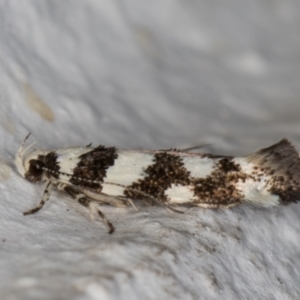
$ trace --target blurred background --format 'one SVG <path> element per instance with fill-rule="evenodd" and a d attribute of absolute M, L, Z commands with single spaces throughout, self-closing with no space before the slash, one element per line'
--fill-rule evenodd
<path fill-rule="evenodd" d="M 14 129 L 14 134 L 20 138 L 30 130 L 41 143 L 59 147 L 75 143 L 80 144 L 91 140 L 95 143 L 113 144 L 125 148 L 156 148 L 190 146 L 211 142 L 214 151 L 248 153 L 261 146 L 270 144 L 283 137 L 289 137 L 295 142 L 299 142 L 300 87 L 298 83 L 300 71 L 300 18 L 298 13 L 299 1 L 284 1 L 158 1 L 144 2 L 131 0 L 125 1 L 73 1 L 0 1 L 1 91 L 1 116 L 6 128 Z"/>
<path fill-rule="evenodd" d="M 67 205 L 61 213 L 59 197 L 56 193 L 46 211 L 30 219 L 22 218 L 21 213 L 37 202 L 43 190 L 26 182 L 17 175 L 13 163 L 13 158 L 22 139 L 29 131 L 38 148 L 56 148 L 93 143 L 129 149 L 159 149 L 210 144 L 204 150 L 220 154 L 246 155 L 286 137 L 300 150 L 300 13 L 300 2 L 296 0 L 228 0 L 224 1 L 198 0 L 154 0 L 150 1 L 130 0 L 51 0 L 0 0 L 0 160 L 1 222 L 0 238 L 3 238 L 0 263 L 1 288 L 8 299 L 42 299 L 47 299 L 47 291 L 54 293 L 45 274 L 50 274 L 55 287 L 57 299 L 78 295 L 72 288 L 85 271 L 67 269 L 77 263 L 75 259 L 67 260 L 64 252 L 91 244 L 91 237 L 95 238 L 94 250 L 76 253 L 81 261 L 87 261 L 100 246 L 99 258 L 106 253 L 107 260 L 100 267 L 91 260 L 90 267 L 97 276 L 100 269 L 105 270 L 116 280 L 104 287 L 98 282 L 77 288 L 87 294 L 76 299 L 108 299 L 140 299 L 146 292 L 129 277 L 114 277 L 122 267 L 113 265 L 128 250 L 126 241 L 131 240 L 131 250 L 135 255 L 137 265 L 145 263 L 144 282 L 153 283 L 151 290 L 165 300 L 169 294 L 162 285 L 169 282 L 178 288 L 172 298 L 199 299 L 199 290 L 205 299 L 251 299 L 258 298 L 268 286 L 271 299 L 297 299 L 299 293 L 296 286 L 299 243 L 297 236 L 300 211 L 292 208 L 276 214 L 258 210 L 240 210 L 221 213 L 198 211 L 190 222 L 206 221 L 205 227 L 218 223 L 215 235 L 211 233 L 203 240 L 196 236 L 180 235 L 181 225 L 166 222 L 163 227 L 170 230 L 161 240 L 157 241 L 156 230 L 147 230 L 146 215 L 139 219 L 133 215 L 111 211 L 111 219 L 122 224 L 131 224 L 124 241 L 118 233 L 110 240 L 104 239 L 112 248 L 104 248 L 103 236 L 99 241 L 99 224 L 91 224 L 83 211 L 78 215 L 71 209 L 66 216 Z M 165 257 L 155 262 L 151 261 L 148 249 L 161 243 L 185 261 L 181 264 Z M 198 257 L 198 252 L 189 253 L 191 260 L 187 263 L 187 250 L 177 250 L 184 245 L 193 245 L 192 241 L 199 243 L 192 249 L 218 249 L 217 254 Z M 242 238 L 242 244 L 226 239 L 229 228 Z M 254 261 L 258 269 L 244 268 L 243 260 Z M 271 277 L 272 259 L 282 258 L 274 272 Z M 167 263 L 169 267 L 166 281 L 155 274 L 164 272 Z M 173 273 L 174 263 L 188 281 Z M 141 247 L 150 244 L 140 256 L 136 240 Z M 119 243 L 124 245 L 124 253 L 113 249 Z M 193 269 L 198 262 L 205 274 Z M 179 248 L 174 250 L 174 241 L 182 241 Z M 60 257 L 47 255 L 50 248 Z M 230 255 L 236 249 L 245 256 Z M 236 231 L 231 228 L 246 220 Z M 186 223 L 183 228 L 197 228 L 194 222 L 191 227 Z M 68 271 L 61 278 L 62 266 Z M 134 232 L 135 224 L 143 233 Z M 269 236 L 268 244 L 259 244 Z M 249 272 L 243 277 L 240 272 L 245 269 Z M 158 269 L 149 273 L 150 265 Z M 25 249 L 21 260 L 19 249 Z M 78 279 L 69 281 L 69 274 Z M 156 226 L 160 226 L 162 219 L 158 219 Z M 262 253 L 270 253 L 268 260 Z M 25 261 L 31 261 L 25 266 L 21 264 Z M 248 232 L 248 224 L 254 225 Z M 266 233 L 260 228 L 269 228 Z M 32 289 L 32 294 L 23 293 Z M 252 278 L 253 285 L 246 280 Z"/>

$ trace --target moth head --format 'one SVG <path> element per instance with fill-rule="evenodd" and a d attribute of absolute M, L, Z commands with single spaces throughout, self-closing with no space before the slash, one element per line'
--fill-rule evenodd
<path fill-rule="evenodd" d="M 37 182 L 45 180 L 45 155 L 50 152 L 47 150 L 37 150 L 33 151 L 26 155 L 26 152 L 31 148 L 33 144 L 32 144 L 24 149 L 24 144 L 29 136 L 29 134 L 24 140 L 19 149 L 16 155 L 15 160 L 15 164 L 20 175 L 28 180 L 32 182 Z"/>

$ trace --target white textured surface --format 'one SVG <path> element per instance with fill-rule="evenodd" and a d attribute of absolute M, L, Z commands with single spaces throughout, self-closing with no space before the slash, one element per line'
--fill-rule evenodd
<path fill-rule="evenodd" d="M 299 233 L 300 205 L 267 209 L 246 206 L 225 210 L 189 209 L 184 215 L 172 214 L 160 207 L 148 208 L 142 211 L 108 207 L 102 208 L 118 229 L 113 236 L 107 235 L 105 226 L 100 222 L 91 222 L 87 211 L 62 194 L 54 193 L 44 209 L 35 215 L 23 217 L 22 212 L 34 206 L 40 200 L 43 188 L 25 181 L 16 172 L 13 159 L 20 142 L 30 130 L 39 147 L 52 148 L 101 143 L 124 148 L 160 149 L 210 143 L 212 152 L 243 155 L 275 142 L 284 136 L 290 138 L 299 150 L 300 74 L 300 33 L 299 2 L 291 0 L 279 1 L 178 1 L 153 0 L 148 2 L 133 0 L 123 1 L 75 0 L 55 1 L 33 0 L 0 0 L 0 239 L 0 299 L 74 299 L 78 300 L 115 299 L 299 299 L 300 241 Z"/>

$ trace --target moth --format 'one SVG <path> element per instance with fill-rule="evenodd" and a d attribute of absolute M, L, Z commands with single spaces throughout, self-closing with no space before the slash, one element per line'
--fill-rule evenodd
<path fill-rule="evenodd" d="M 83 147 L 72 147 L 53 150 L 45 150 L 37 149 L 27 154 L 32 145 L 24 149 L 24 145 L 29 136 L 27 135 L 16 154 L 15 161 L 18 172 L 27 180 L 34 183 L 45 182 L 45 189 L 40 203 L 32 209 L 24 212 L 24 215 L 33 214 L 40 210 L 49 198 L 52 187 L 64 192 L 90 210 L 91 217 L 97 214 L 102 218 L 109 228 L 109 233 L 114 232 L 114 226 L 100 209 L 100 205 L 107 204 L 117 207 L 125 207 L 131 205 L 136 208 L 135 204 L 142 202 L 152 205 L 162 205 L 176 211 L 175 207 L 182 206 L 194 206 L 206 208 L 227 208 L 243 203 L 248 203 L 264 207 L 268 207 L 297 202 L 300 198 L 300 163 L 299 154 L 286 138 L 275 144 L 244 157 L 237 157 L 197 153 L 176 149 L 152 151 L 122 150 L 101 145 L 95 148 L 90 145 Z"/>

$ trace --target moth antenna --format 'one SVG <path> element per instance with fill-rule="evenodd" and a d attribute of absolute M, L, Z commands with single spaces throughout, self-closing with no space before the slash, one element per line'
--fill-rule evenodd
<path fill-rule="evenodd" d="M 26 155 L 25 154 L 36 142 L 35 141 L 33 142 L 23 150 L 22 156 Z"/>
<path fill-rule="evenodd" d="M 22 148 L 23 146 L 24 145 L 26 141 L 29 137 L 31 134 L 31 133 L 30 131 L 24 139 L 21 145 Z"/>
<path fill-rule="evenodd" d="M 181 149 L 179 149 L 179 151 L 184 152 L 190 152 L 190 151 L 199 149 L 213 145 L 211 144 L 201 144 L 203 145 L 199 145 L 187 148 Z"/>
<path fill-rule="evenodd" d="M 18 170 L 20 174 L 24 177 L 26 171 L 24 165 L 23 158 L 25 154 L 32 146 L 35 142 L 34 142 L 30 145 L 24 149 L 23 149 L 25 144 L 27 140 L 31 134 L 32 133 L 28 133 L 26 137 L 24 139 L 19 148 L 15 158 L 15 163 Z"/>

